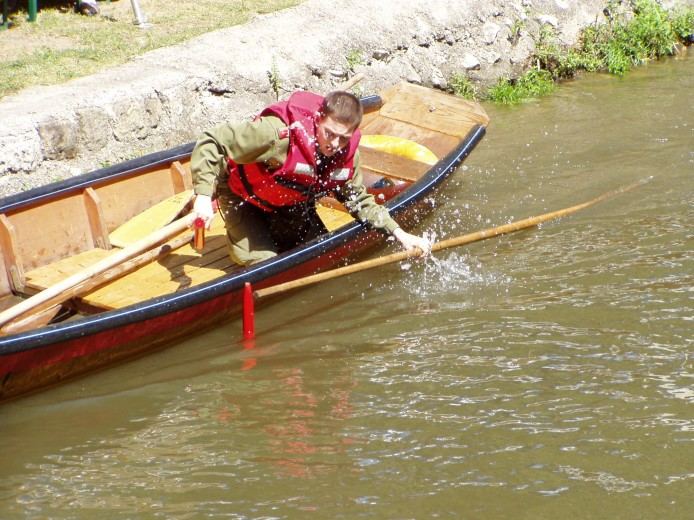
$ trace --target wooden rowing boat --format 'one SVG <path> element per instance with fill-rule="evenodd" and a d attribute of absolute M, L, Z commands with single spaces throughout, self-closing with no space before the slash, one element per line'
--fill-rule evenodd
<path fill-rule="evenodd" d="M 382 243 L 385 236 L 352 219 L 335 199 L 322 199 L 319 212 L 329 231 L 321 237 L 271 259 L 243 269 L 234 265 L 227 255 L 223 224 L 217 216 L 200 252 L 191 247 L 191 233 L 180 218 L 190 207 L 192 181 L 188 166 L 192 143 L 15 195 L 0 202 L 0 401 L 13 398 L 172 343 L 176 340 L 239 315 L 245 282 L 256 288 L 268 287 L 350 262 Z M 362 125 L 361 164 L 369 190 L 385 204 L 403 227 L 410 228 L 432 211 L 439 185 L 450 176 L 483 136 L 489 120 L 480 105 L 434 90 L 402 83 L 377 96 L 364 97 L 365 117 Z M 32 302 L 54 291 L 53 297 L 36 306 Z"/>

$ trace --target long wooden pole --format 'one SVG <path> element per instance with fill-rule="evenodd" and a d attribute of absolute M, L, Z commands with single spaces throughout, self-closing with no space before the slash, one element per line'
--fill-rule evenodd
<path fill-rule="evenodd" d="M 337 87 L 341 90 L 346 91 L 353 87 L 362 81 L 365 77 L 363 73 L 357 73 L 351 78 L 342 84 Z"/>
<path fill-rule="evenodd" d="M 649 182 L 651 177 L 637 182 L 606 193 L 586 202 L 559 210 L 528 218 L 476 232 L 459 236 L 433 244 L 432 252 L 459 246 L 532 227 L 544 222 L 560 218 L 574 213 Z M 260 298 L 317 283 L 327 280 L 381 266 L 421 255 L 419 248 L 395 253 L 309 276 L 255 291 L 254 294 L 256 298 Z"/>
<path fill-rule="evenodd" d="M 115 267 L 148 250 L 171 237 L 183 232 L 192 225 L 195 215 L 190 214 L 180 219 L 175 221 L 77 273 L 53 285 L 0 313 L 0 327 L 17 317 L 24 314 L 49 300 L 54 304 L 64 301 L 73 295 L 72 288 L 106 271 Z"/>

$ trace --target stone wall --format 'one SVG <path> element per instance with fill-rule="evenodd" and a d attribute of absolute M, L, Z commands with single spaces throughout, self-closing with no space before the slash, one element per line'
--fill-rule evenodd
<path fill-rule="evenodd" d="M 150 52 L 122 66 L 58 86 L 32 88 L 0 101 L 0 195 L 5 195 L 127 159 L 194 140 L 204 128 L 225 120 L 246 117 L 277 98 L 269 77 L 276 78 L 280 97 L 297 88 L 327 92 L 356 71 L 366 74 L 359 88 L 367 94 L 402 80 L 445 89 L 452 73 L 466 72 L 473 81 L 486 85 L 502 77 L 516 76 L 527 67 L 541 23 L 549 23 L 557 29 L 563 43 L 574 44 L 582 27 L 604 19 L 605 0 L 494 0 L 482 3 L 476 0 L 385 0 L 376 5 L 371 0 L 344 0 L 340 2 L 309 0 L 294 8 L 258 17 L 245 25 L 206 34 L 184 44 Z M 522 22 L 520 38 L 512 38 L 512 29 Z"/>

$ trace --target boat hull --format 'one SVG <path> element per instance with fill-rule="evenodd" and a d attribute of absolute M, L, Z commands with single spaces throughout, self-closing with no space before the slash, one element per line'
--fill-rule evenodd
<path fill-rule="evenodd" d="M 12 399 L 162 348 L 201 331 L 240 316 L 242 308 L 242 290 L 247 281 L 257 290 L 345 264 L 367 253 L 383 243 L 386 236 L 355 221 L 300 247 L 263 262 L 204 284 L 131 306 L 44 327 L 34 331 L 0 337 L 0 401 Z M 386 203 L 393 217 L 406 227 L 414 224 L 433 211 L 442 185 L 455 171 L 484 135 L 485 126 L 475 125 L 460 144 L 408 189 Z M 175 149 L 139 159 L 137 163 L 126 163 L 119 169 L 94 172 L 92 179 L 129 174 L 155 161 L 170 161 L 174 158 L 189 153 L 189 146 Z M 58 190 L 68 190 L 90 183 L 88 175 L 8 201 L 4 207 L 20 205 L 30 199 L 46 197 Z"/>

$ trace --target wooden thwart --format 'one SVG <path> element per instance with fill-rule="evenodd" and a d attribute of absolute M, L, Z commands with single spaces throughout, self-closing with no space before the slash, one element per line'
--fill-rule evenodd
<path fill-rule="evenodd" d="M 197 285 L 224 275 L 237 267 L 228 256 L 224 224 L 218 214 L 213 220 L 211 229 L 207 231 L 204 250 L 200 252 L 194 250 L 189 242 L 158 261 L 148 263 L 109 284 L 83 295 L 80 300 L 91 306 L 104 309 L 120 308 L 152 298 L 165 295 L 188 287 Z"/>
<path fill-rule="evenodd" d="M 430 166 L 425 163 L 392 154 L 361 147 L 360 152 L 360 166 L 380 174 L 404 180 L 415 181 L 419 179 L 425 172 L 429 170 Z"/>
<path fill-rule="evenodd" d="M 211 228 L 206 234 L 205 246 L 202 252 L 195 251 L 190 244 L 190 233 L 187 229 L 181 234 L 159 248 L 150 251 L 118 266 L 118 271 L 112 270 L 105 272 L 98 283 L 83 284 L 79 286 L 79 290 L 73 297 L 79 295 L 81 302 L 91 307 L 107 310 L 124 307 L 131 304 L 205 282 L 222 275 L 237 267 L 228 256 L 224 225 L 221 217 L 215 216 Z M 94 249 L 34 270 L 27 274 L 27 286 L 33 292 L 41 291 L 107 258 L 113 251 Z"/>
<path fill-rule="evenodd" d="M 187 244 L 159 262 L 150 263 L 131 273 L 101 288 L 82 296 L 82 301 L 89 305 L 105 309 L 116 309 L 168 294 L 218 278 L 226 274 L 237 267 L 229 258 L 225 240 L 221 238 L 206 238 L 206 253 L 202 256 Z"/>

